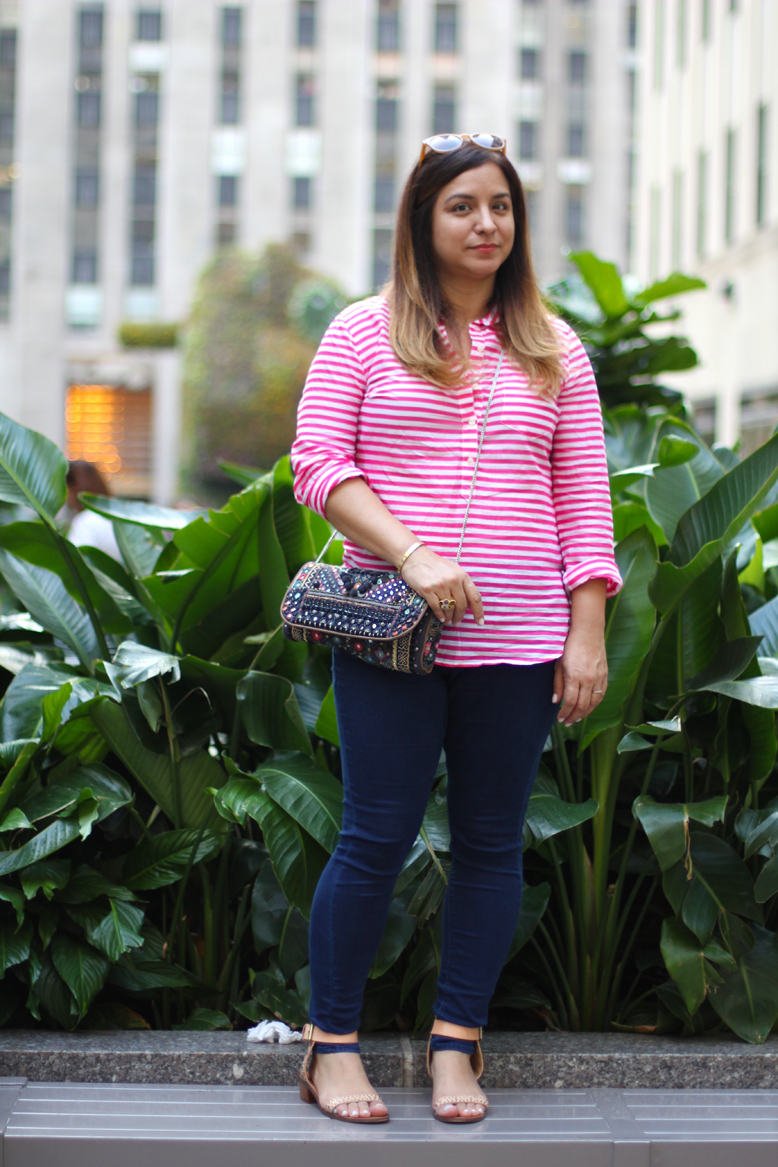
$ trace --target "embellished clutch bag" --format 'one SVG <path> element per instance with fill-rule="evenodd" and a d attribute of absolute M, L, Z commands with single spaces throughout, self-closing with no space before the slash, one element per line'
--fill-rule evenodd
<path fill-rule="evenodd" d="M 320 562 L 337 532 L 333 533 L 316 561 L 307 562 L 296 574 L 285 594 L 281 607 L 283 634 L 288 639 L 337 647 L 369 663 L 406 673 L 426 675 L 432 670 L 443 626 L 425 599 L 408 586 L 397 571 L 339 567 Z M 456 559 L 460 560 L 490 406 L 504 357 L 501 352 L 484 413 L 471 484 Z"/>
<path fill-rule="evenodd" d="M 426 674 L 432 671 L 442 626 L 426 601 L 405 583 L 397 572 L 339 567 L 319 562 L 309 562 L 301 568 L 287 590 L 281 609 L 284 635 L 289 639 L 339 647 L 369 663 L 407 673 Z"/>

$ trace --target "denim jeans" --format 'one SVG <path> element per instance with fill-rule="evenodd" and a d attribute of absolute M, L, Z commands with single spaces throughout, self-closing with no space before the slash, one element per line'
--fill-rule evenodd
<path fill-rule="evenodd" d="M 333 658 L 334 689 L 343 768 L 344 814 L 340 840 L 320 879 L 313 902 L 310 927 L 311 1001 L 308 1018 L 324 1032 L 344 1034 L 358 1029 L 365 984 L 382 937 L 397 876 L 417 836 L 442 751 L 445 747 L 448 775 L 447 795 L 452 861 L 443 909 L 441 966 L 434 1016 L 466 1027 L 486 1024 L 489 1004 L 512 940 L 520 908 L 522 885 L 522 826 L 541 753 L 558 707 L 552 704 L 554 661 L 528 666 L 502 664 L 471 667 L 435 667 L 429 676 L 404 675 L 377 667 L 334 649 Z"/>

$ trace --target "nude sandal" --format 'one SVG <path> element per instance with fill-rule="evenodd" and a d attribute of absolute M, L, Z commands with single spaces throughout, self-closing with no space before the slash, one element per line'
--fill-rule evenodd
<path fill-rule="evenodd" d="M 472 1123 L 481 1121 L 485 1118 L 489 1108 L 488 1100 L 484 1096 L 444 1095 L 434 1101 L 432 1109 L 434 1118 L 443 1123 Z M 477 1081 L 483 1073 L 483 1058 L 480 1043 L 482 1036 L 482 1028 L 470 1028 L 436 1019 L 433 1024 L 427 1044 L 427 1073 L 432 1079 L 431 1066 L 432 1052 L 430 1047 L 432 1036 L 437 1035 L 477 1042 L 470 1060 Z M 483 1113 L 479 1115 L 462 1116 L 458 1114 L 445 1116 L 438 1113 L 440 1107 L 447 1105 L 456 1105 L 466 1103 L 478 1105 L 484 1108 Z"/>
<path fill-rule="evenodd" d="M 344 1115 L 336 1113 L 336 1108 L 341 1105 L 353 1102 L 384 1102 L 376 1092 L 354 1094 L 335 1097 L 323 1106 L 319 1100 L 318 1092 L 310 1077 L 316 1042 L 313 1025 L 307 1022 L 302 1031 L 303 1038 L 308 1044 L 299 1076 L 298 1084 L 301 1100 L 307 1103 L 315 1103 L 323 1114 L 331 1118 L 350 1123 L 386 1123 L 389 1119 L 389 1115 L 352 1116 L 348 1114 Z M 339 1044 L 336 1042 L 329 1042 L 326 1044 Z"/>

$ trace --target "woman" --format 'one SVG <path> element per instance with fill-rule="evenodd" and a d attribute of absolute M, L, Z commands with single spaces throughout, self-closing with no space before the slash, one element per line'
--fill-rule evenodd
<path fill-rule="evenodd" d="M 301 1095 L 346 1121 L 386 1121 L 387 1111 L 365 1076 L 355 1043 L 364 986 L 385 925 L 396 877 L 418 833 L 441 752 L 445 748 L 452 861 L 443 911 L 441 968 L 430 1045 L 434 1116 L 446 1122 L 473 1122 L 485 1117 L 488 1103 L 476 1083 L 482 1064 L 478 1038 L 515 930 L 522 888 L 522 825 L 538 762 L 555 714 L 568 726 L 590 714 L 605 692 L 604 605 L 622 584 L 613 556 L 611 509 L 598 396 L 590 363 L 574 332 L 544 306 L 533 272 L 523 190 L 501 139 L 486 135 L 439 135 L 426 141 L 404 190 L 398 216 L 393 279 L 384 294 L 349 307 L 337 317 L 322 340 L 303 392 L 292 454 L 296 499 L 317 511 L 344 535 L 344 563 L 372 569 L 398 565 L 404 580 L 427 600 L 444 625 L 435 667 L 429 677 L 395 673 L 333 650 L 333 677 L 343 764 L 344 816 L 340 841 L 318 884 L 311 917 L 311 1037 L 301 1079 Z M 505 355 L 495 383 L 460 564 L 455 562 L 483 415 L 502 349 Z"/>

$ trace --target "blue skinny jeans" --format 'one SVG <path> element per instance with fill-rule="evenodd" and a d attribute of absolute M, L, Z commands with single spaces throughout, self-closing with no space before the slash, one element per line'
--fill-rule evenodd
<path fill-rule="evenodd" d="M 441 967 L 434 1010 L 436 1018 L 470 1027 L 485 1025 L 489 1003 L 508 953 L 519 914 L 522 889 L 522 827 L 543 747 L 559 707 L 552 704 L 554 661 L 527 666 L 499 664 L 474 667 L 435 667 L 429 676 L 410 676 L 375 667 L 335 649 L 333 653 L 334 690 L 343 769 L 344 813 L 340 840 L 320 879 L 313 902 L 309 935 L 312 995 L 308 1018 L 324 1032 L 346 1034 L 358 1029 L 366 981 L 382 937 L 397 876 L 417 836 L 443 747 L 448 771 L 447 797 L 452 861 L 443 909 Z"/>

